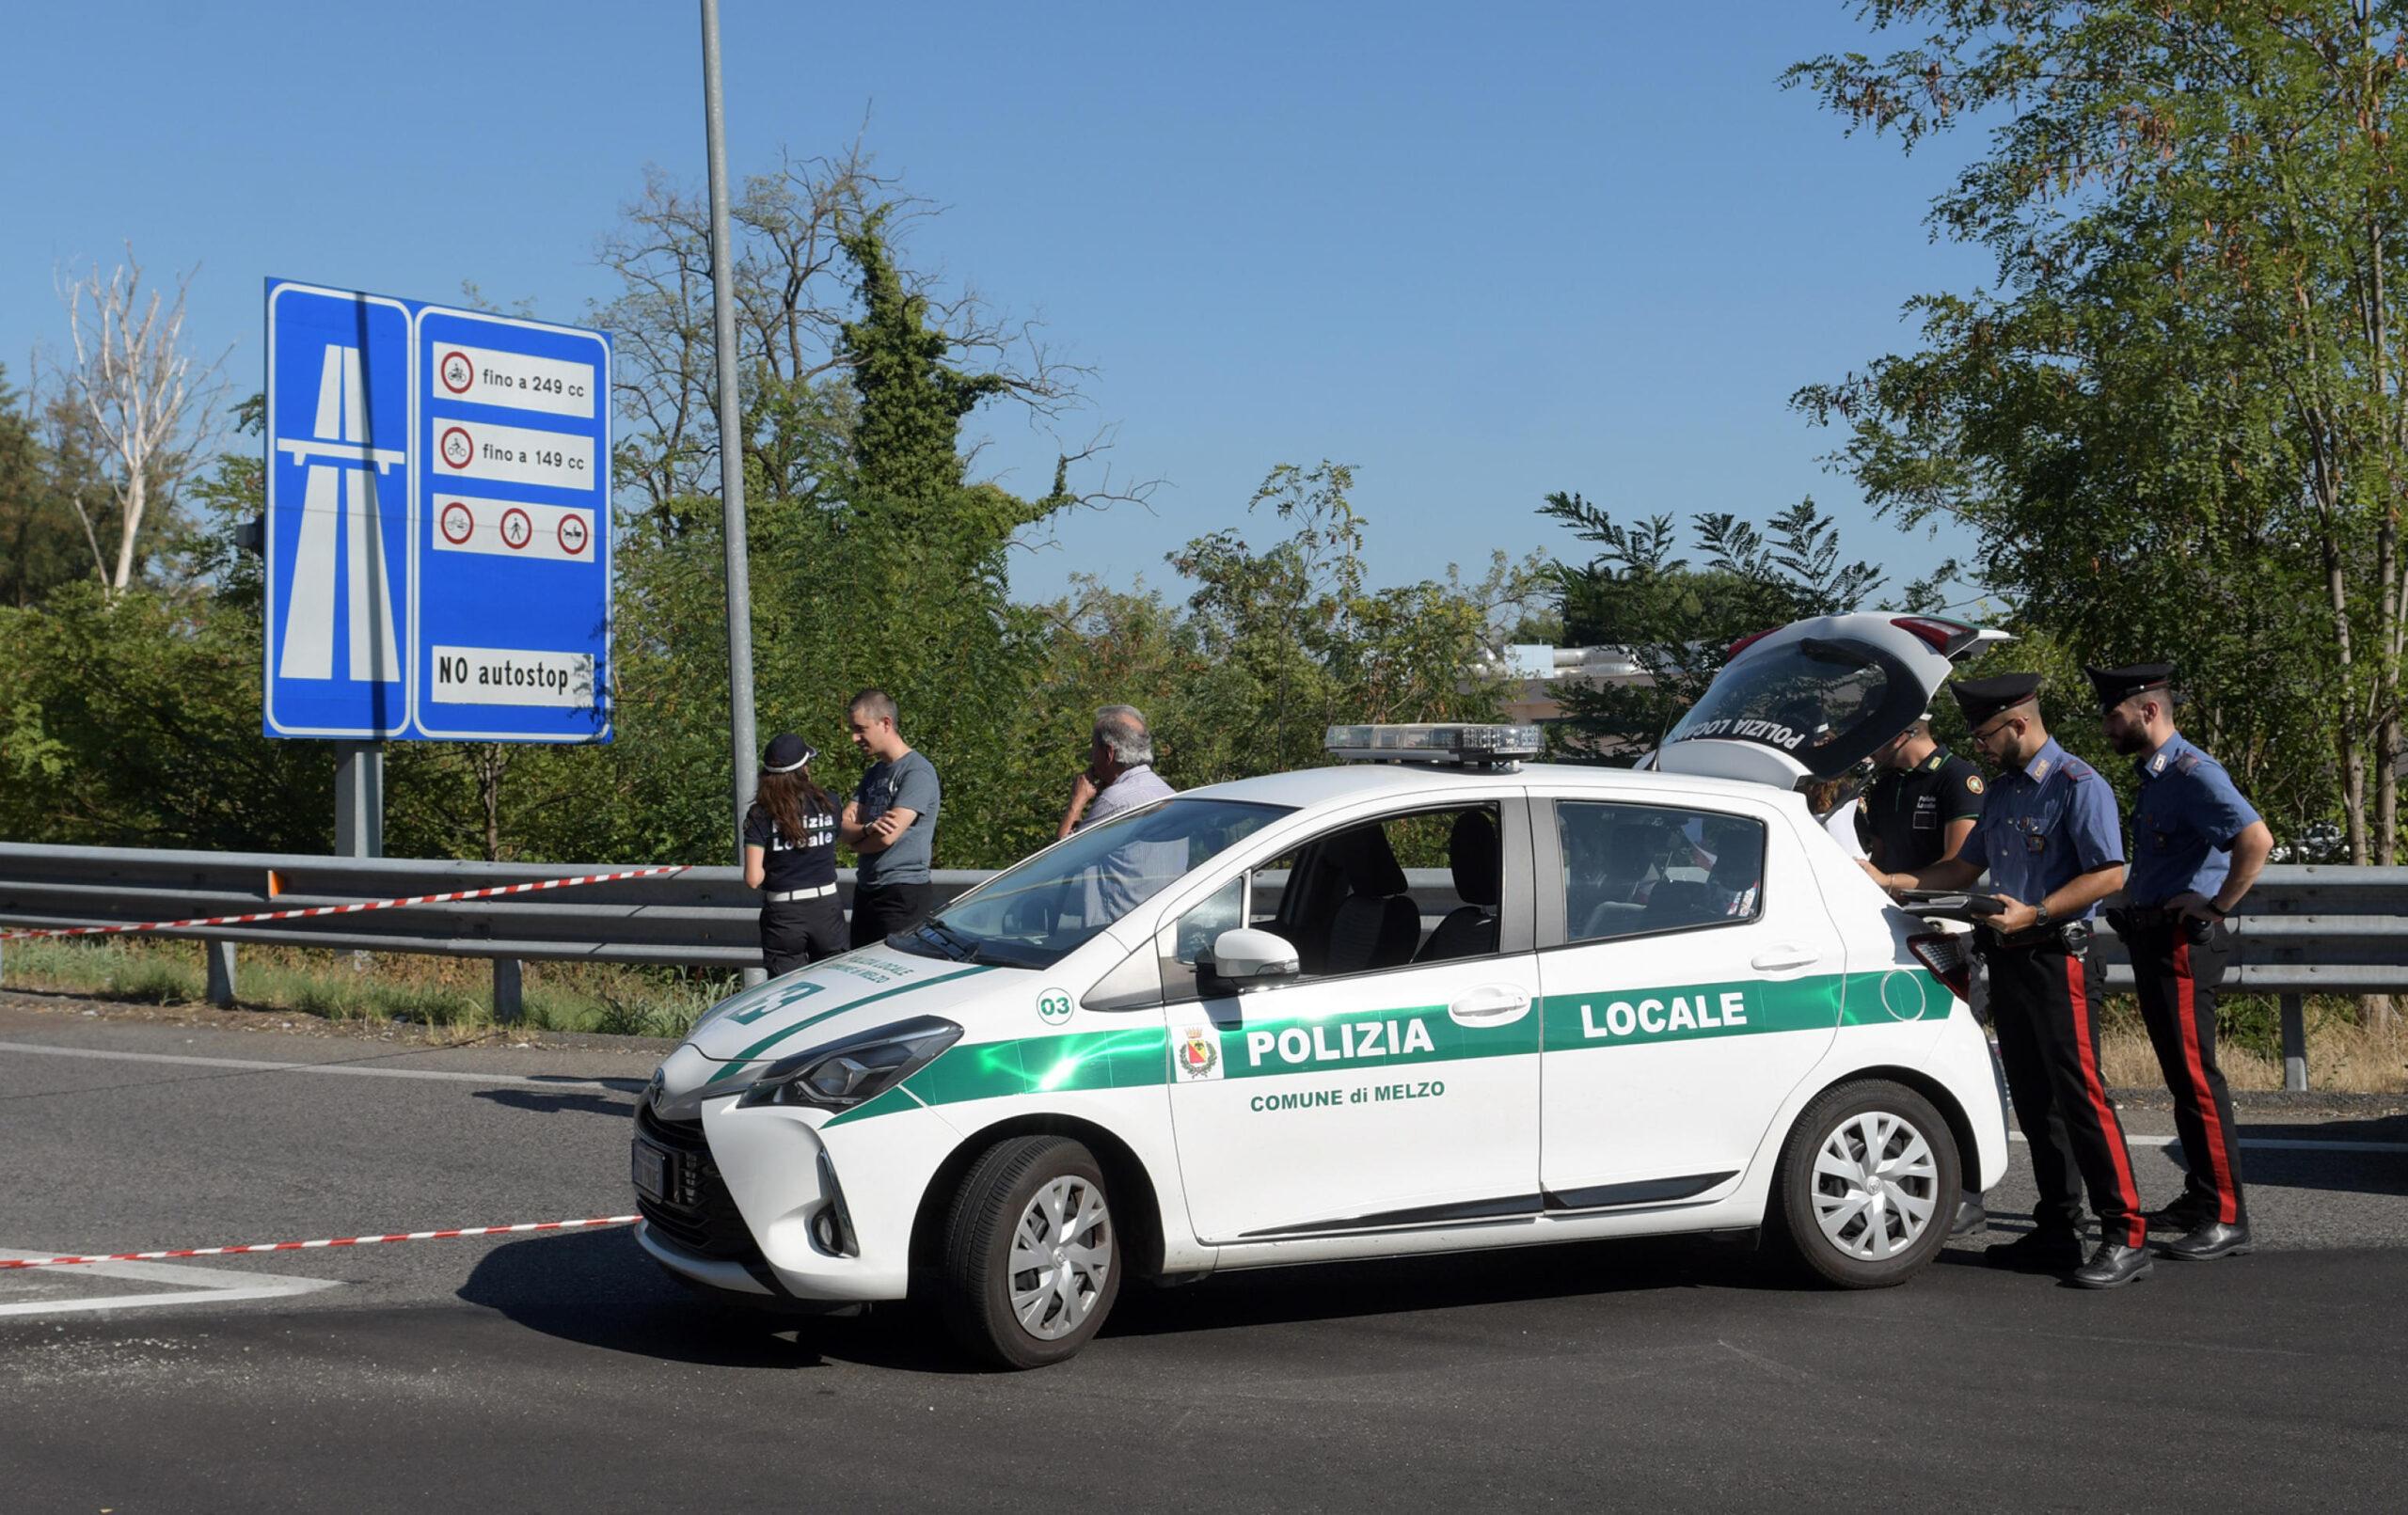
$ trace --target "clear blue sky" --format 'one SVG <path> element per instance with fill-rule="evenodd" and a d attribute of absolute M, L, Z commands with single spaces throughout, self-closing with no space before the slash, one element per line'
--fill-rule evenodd
<path fill-rule="evenodd" d="M 1023 596 L 1055 593 L 1074 568 L 1169 586 L 1163 555 L 1201 531 L 1245 523 L 1244 501 L 1274 463 L 1353 462 L 1378 581 L 1483 565 L 1490 549 L 1578 548 L 1532 511 L 1549 489 L 1576 489 L 1622 513 L 1724 509 L 1760 517 L 1809 492 L 1842 516 L 1848 551 L 1912 575 L 1963 544 L 1895 534 L 1817 461 L 1835 442 L 1786 408 L 1791 391 L 1910 341 L 1898 307 L 1913 292 L 1979 283 L 1980 260 L 1927 242 L 1922 213 L 1971 142 L 1902 157 L 1892 142 L 1855 138 L 1774 79 L 1789 61 L 1866 43 L 1841 0 L 1751 0 L 1713 8 L 1588 4 L 1133 7 L 861 6 L 722 0 L 731 161 L 738 174 L 845 144 L 863 118 L 880 166 L 946 210 L 916 233 L 911 255 L 1046 323 L 1055 344 L 1096 368 L 1090 421 L 1118 422 L 1117 472 L 1168 481 L 1154 507 L 1083 518 L 1014 568 Z M 270 273 L 437 300 L 472 279 L 489 297 L 571 323 L 614 292 L 593 250 L 654 164 L 699 187 L 704 167 L 697 7 L 673 0 L 217 6 L 93 3 L 15 8 L 0 69 L 0 360 L 22 385 L 31 346 L 64 343 L 53 269 L 69 259 L 115 260 L 126 239 L 156 274 L 200 262 L 192 329 L 246 393 L 260 383 L 261 278 Z M 1026 491 L 1047 483 L 1051 441 L 996 411 L 986 458 Z"/>

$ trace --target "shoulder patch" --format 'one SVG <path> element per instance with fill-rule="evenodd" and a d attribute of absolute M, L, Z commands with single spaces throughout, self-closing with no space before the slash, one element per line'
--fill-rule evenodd
<path fill-rule="evenodd" d="M 2203 756 L 2195 751 L 2184 755 L 2175 765 L 2175 772 L 2185 774 L 2189 774 L 2194 771 L 2201 765 Z"/>
<path fill-rule="evenodd" d="M 1964 787 L 1968 793 L 1978 796 L 1985 792 L 1985 782 L 1979 774 L 1968 774 L 1964 781 Z"/>

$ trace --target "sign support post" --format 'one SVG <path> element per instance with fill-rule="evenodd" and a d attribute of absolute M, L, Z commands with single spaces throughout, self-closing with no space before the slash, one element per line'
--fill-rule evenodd
<path fill-rule="evenodd" d="M 742 430 L 732 284 L 733 277 L 717 0 L 701 0 L 717 364 L 719 455 L 721 481 L 731 710 L 732 782 L 735 861 L 743 864 L 743 826 L 753 797 L 756 752 L 749 596 L 749 566 L 742 467 Z M 748 986 L 766 981 L 765 970 L 747 968 L 742 980 Z"/>
<path fill-rule="evenodd" d="M 384 783 L 384 753 L 381 742 L 334 742 L 338 757 L 336 774 L 335 856 L 371 859 L 383 856 L 382 834 Z"/>

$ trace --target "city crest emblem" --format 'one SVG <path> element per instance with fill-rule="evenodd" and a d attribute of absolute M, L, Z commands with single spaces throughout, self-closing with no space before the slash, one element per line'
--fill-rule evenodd
<path fill-rule="evenodd" d="M 1180 1032 L 1173 1046 L 1173 1059 L 1182 1076 L 1189 1081 L 1219 1080 L 1224 1073 L 1218 1048 L 1218 1035 L 1212 1027 L 1189 1027 Z"/>

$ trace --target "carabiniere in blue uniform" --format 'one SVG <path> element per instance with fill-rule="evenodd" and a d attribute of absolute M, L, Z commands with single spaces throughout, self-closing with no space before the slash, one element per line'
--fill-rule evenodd
<path fill-rule="evenodd" d="M 2074 1276 L 2087 1286 L 2112 1286 L 2147 1274 L 2146 1232 L 2127 1144 L 2101 1077 L 2095 1010 L 2101 1001 L 2101 974 L 2089 949 L 2093 904 L 2026 930 L 2004 938 L 1986 928 L 1977 935 L 1990 973 L 1993 1024 L 2019 1124 L 2028 1139 L 2039 1197 L 2030 1237 L 1992 1249 L 2008 1267 L 2056 1267 L 2077 1256 L 2084 1189 L 2101 1227 L 2101 1254 Z M 2019 766 L 2010 766 L 1988 785 L 1981 813 L 1958 855 L 1958 862 L 1986 870 L 1995 892 L 2035 907 L 2081 876 L 2121 864 L 2124 855 L 2115 792 L 2098 772 L 2048 735 L 2038 715 L 2039 676 L 2017 673 L 1950 686 L 1973 731 L 2020 717 L 2042 742 Z"/>
<path fill-rule="evenodd" d="M 2173 664 L 2088 669 L 2110 741 L 2135 758 L 2138 777 L 2131 867 L 2123 904 L 2107 914 L 2133 961 L 2136 997 L 2169 1092 L 2188 1173 L 2182 1197 L 2151 1218 L 2190 1234 L 2164 1248 L 2170 1256 L 2203 1259 L 2246 1251 L 2250 1244 L 2232 1101 L 2215 1052 L 2217 988 L 2233 955 L 2234 939 L 2215 903 L 2231 875 L 2231 846 L 2261 819 L 2220 764 L 2171 727 Z M 2176 902 L 2198 899 L 2188 912 Z"/>

